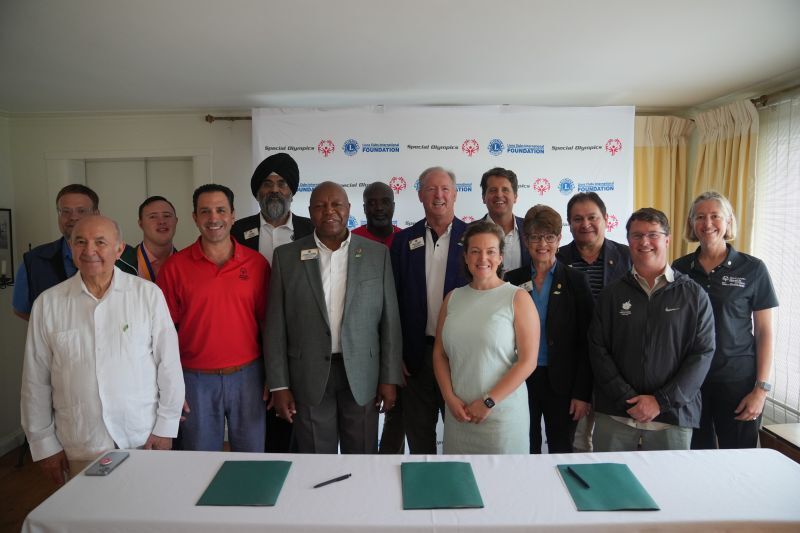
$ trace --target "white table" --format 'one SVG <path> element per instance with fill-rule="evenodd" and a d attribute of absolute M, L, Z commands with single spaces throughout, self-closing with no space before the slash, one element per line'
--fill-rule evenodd
<path fill-rule="evenodd" d="M 131 457 L 107 478 L 79 475 L 29 514 L 23 526 L 23 532 L 176 532 L 260 531 L 301 532 L 486 531 L 576 530 L 599 531 L 645 530 L 696 531 L 800 531 L 800 466 L 773 450 L 745 450 L 652 452 L 525 456 L 357 456 L 131 451 Z M 559 463 L 626 462 L 662 509 L 654 512 L 578 512 L 554 466 Z M 402 511 L 400 462 L 415 461 L 465 460 L 471 462 L 485 505 L 484 509 Z M 194 505 L 224 460 L 253 460 L 286 459 L 293 462 L 276 507 L 198 507 Z M 313 484 L 346 473 L 352 473 L 351 479 L 313 490 Z"/>

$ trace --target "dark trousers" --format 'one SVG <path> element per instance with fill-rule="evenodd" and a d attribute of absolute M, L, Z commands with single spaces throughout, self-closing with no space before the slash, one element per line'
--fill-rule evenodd
<path fill-rule="evenodd" d="M 384 423 L 381 435 L 379 449 L 379 454 L 403 454 L 405 450 L 405 434 L 403 418 L 402 399 L 402 389 L 398 387 L 398 393 L 395 406 L 384 414 Z"/>
<path fill-rule="evenodd" d="M 419 370 L 407 378 L 407 385 L 403 389 L 403 417 L 406 434 L 411 454 L 437 454 L 436 424 L 440 413 L 444 418 L 444 402 L 433 372 L 432 359 L 433 343 L 427 345 L 423 357 L 423 362 Z"/>
<path fill-rule="evenodd" d="M 571 398 L 567 396 L 560 396 L 553 392 L 548 375 L 547 366 L 539 366 L 526 381 L 530 414 L 530 452 L 534 454 L 540 454 L 542 450 L 541 420 L 544 416 L 548 453 L 572 453 L 574 437 L 577 424 L 569 413 Z"/>
<path fill-rule="evenodd" d="M 293 425 L 285 420 L 277 417 L 277 413 L 274 408 L 267 411 L 266 416 L 266 428 L 265 451 L 269 453 L 289 453 L 293 451 L 292 447 Z"/>
<path fill-rule="evenodd" d="M 704 383 L 701 388 L 702 404 L 700 427 L 694 430 L 691 443 L 691 449 L 716 449 L 753 448 L 757 446 L 761 415 L 755 421 L 741 421 L 735 420 L 735 410 L 742 399 L 753 390 L 755 376 L 746 379 L 732 382 Z"/>

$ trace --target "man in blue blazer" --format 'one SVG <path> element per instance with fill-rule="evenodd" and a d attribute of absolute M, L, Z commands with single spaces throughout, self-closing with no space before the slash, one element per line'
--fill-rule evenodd
<path fill-rule="evenodd" d="M 444 403 L 433 373 L 432 353 L 439 312 L 444 296 L 450 291 L 467 283 L 462 267 L 462 237 L 466 224 L 454 216 L 454 207 L 457 195 L 455 174 L 440 167 L 431 167 L 422 172 L 418 182 L 418 196 L 425 212 L 425 218 L 395 235 L 391 251 L 392 264 L 395 278 L 403 337 L 403 359 L 406 382 L 402 397 L 404 424 L 411 454 L 436 454 L 436 426 L 439 414 L 444 412 Z"/>
<path fill-rule="evenodd" d="M 631 269 L 631 263 L 629 247 L 605 238 L 608 219 L 606 207 L 602 199 L 594 192 L 574 194 L 567 203 L 567 220 L 574 240 L 558 250 L 557 259 L 565 264 L 586 274 L 589 280 L 592 295 L 595 300 L 604 287 L 621 278 Z M 592 434 L 594 423 L 594 413 L 580 420 L 575 434 L 574 452 L 592 452 Z"/>
<path fill-rule="evenodd" d="M 531 260 L 525 241 L 523 227 L 523 218 L 514 215 L 513 208 L 517 201 L 518 195 L 518 180 L 515 172 L 500 167 L 496 167 L 484 173 L 481 180 L 482 199 L 489 213 L 483 219 L 489 219 L 502 228 L 505 236 L 503 260 L 503 273 L 522 267 L 529 267 Z"/>

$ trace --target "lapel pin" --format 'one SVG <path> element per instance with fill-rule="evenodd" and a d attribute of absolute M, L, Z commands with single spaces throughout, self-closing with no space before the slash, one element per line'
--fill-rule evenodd
<path fill-rule="evenodd" d="M 356 258 L 360 258 L 362 254 L 362 250 L 361 248 L 357 248 L 355 251 L 354 257 Z"/>

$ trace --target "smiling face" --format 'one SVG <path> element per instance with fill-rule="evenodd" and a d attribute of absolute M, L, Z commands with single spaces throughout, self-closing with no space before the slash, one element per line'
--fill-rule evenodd
<path fill-rule="evenodd" d="M 85 194 L 75 193 L 63 194 L 57 201 L 58 222 L 60 233 L 69 241 L 72 231 L 78 221 L 85 217 L 96 214 L 91 198 Z"/>
<path fill-rule="evenodd" d="M 483 201 L 487 208 L 490 217 L 494 220 L 502 220 L 510 214 L 513 215 L 513 207 L 517 200 L 517 194 L 514 192 L 512 184 L 508 179 L 502 176 L 490 176 L 486 182 L 486 192 L 483 197 Z"/>
<path fill-rule="evenodd" d="M 426 217 L 436 219 L 449 220 L 454 217 L 454 204 L 456 199 L 457 193 L 455 184 L 447 172 L 440 170 L 434 170 L 428 174 L 420 183 L 420 189 L 418 193 L 419 200 L 423 205 Z"/>
<path fill-rule="evenodd" d="M 584 201 L 582 202 L 577 202 L 571 207 L 569 225 L 574 240 L 578 246 L 582 246 L 599 245 L 603 243 L 607 227 L 607 217 L 604 217 L 600 209 L 596 203 L 592 201 Z"/>
<path fill-rule="evenodd" d="M 534 264 L 545 265 L 552 265 L 560 244 L 561 236 L 547 229 L 539 227 L 533 227 L 531 232 L 526 235 L 526 246 Z"/>
<path fill-rule="evenodd" d="M 201 234 L 201 238 L 207 243 L 212 244 L 223 242 L 230 238 L 230 229 L 236 217 L 224 192 L 217 191 L 201 193 L 197 198 L 196 210 L 193 214 L 193 218 Z"/>
<path fill-rule="evenodd" d="M 730 221 L 725 215 L 725 213 L 718 201 L 710 199 L 698 203 L 695 207 L 694 212 L 694 217 L 692 221 L 692 227 L 695 235 L 700 243 L 701 247 L 706 247 L 718 245 L 724 245 L 726 235 Z"/>
<path fill-rule="evenodd" d="M 323 182 L 316 187 L 311 195 L 309 210 L 311 220 L 315 228 L 315 232 L 320 240 L 324 242 L 333 241 L 343 242 L 347 237 L 347 222 L 349 217 L 350 205 L 346 194 L 343 188 L 337 184 L 330 182 Z"/>
<path fill-rule="evenodd" d="M 110 219 L 100 216 L 90 216 L 82 219 L 73 227 L 70 244 L 75 265 L 85 280 L 94 279 L 107 279 L 112 276 L 115 262 L 119 259 L 124 249 L 124 244 L 121 239 L 116 226 Z"/>
<path fill-rule="evenodd" d="M 178 220 L 171 205 L 163 200 L 156 200 L 143 207 L 141 217 L 138 222 L 143 232 L 144 240 L 145 244 L 153 244 L 159 246 L 165 246 L 171 244 L 175 234 Z"/>
<path fill-rule="evenodd" d="M 663 227 L 657 222 L 649 222 L 641 220 L 633 220 L 628 231 L 628 240 L 632 262 L 638 273 L 642 275 L 649 275 L 660 273 L 667 264 L 667 252 L 670 241 L 670 237 L 666 235 Z"/>
<path fill-rule="evenodd" d="M 500 251 L 500 242 L 498 236 L 492 233 L 478 233 L 471 236 L 465 244 L 465 261 L 468 270 L 475 281 L 480 281 L 487 280 L 498 277 L 498 271 L 502 263 L 503 257 Z"/>

